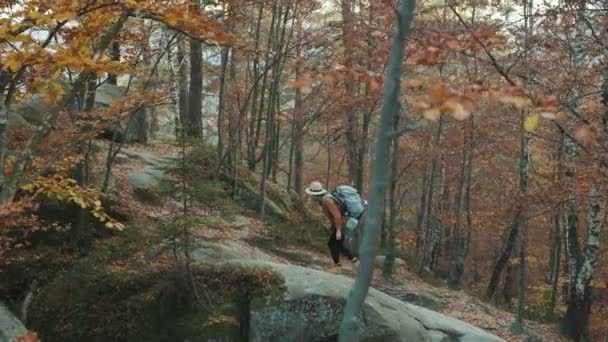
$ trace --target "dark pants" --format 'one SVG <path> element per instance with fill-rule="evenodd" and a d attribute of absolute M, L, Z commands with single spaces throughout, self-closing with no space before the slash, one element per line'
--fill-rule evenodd
<path fill-rule="evenodd" d="M 342 239 L 337 241 L 336 236 L 336 230 L 333 228 L 328 242 L 328 246 L 330 250 L 332 258 L 335 264 L 340 264 L 340 254 L 342 254 L 346 257 L 351 260 L 354 258 L 350 251 L 346 248 L 345 248 L 343 244 L 344 240 L 344 232 L 342 235 Z"/>

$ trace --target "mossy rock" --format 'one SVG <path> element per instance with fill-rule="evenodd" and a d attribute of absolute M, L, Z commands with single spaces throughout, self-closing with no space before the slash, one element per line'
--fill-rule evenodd
<path fill-rule="evenodd" d="M 227 269 L 223 266 L 205 265 L 193 265 L 192 270 L 197 288 L 196 294 L 191 290 L 190 283 L 184 272 L 150 269 L 145 272 L 125 271 L 116 272 L 100 265 L 81 265 L 63 273 L 43 288 L 32 304 L 28 326 L 39 333 L 45 341 L 149 341 L 153 342 L 176 341 L 237 341 L 239 330 L 239 305 L 236 299 L 246 290 L 251 299 L 249 305 L 256 307 L 263 305 L 272 297 L 279 298 L 282 294 L 282 278 L 267 270 L 253 269 Z"/>

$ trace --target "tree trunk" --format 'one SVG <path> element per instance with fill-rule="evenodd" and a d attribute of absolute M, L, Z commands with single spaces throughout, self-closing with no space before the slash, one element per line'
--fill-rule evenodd
<path fill-rule="evenodd" d="M 588 328 L 589 316 L 591 309 L 591 293 L 590 283 L 598 262 L 600 242 L 600 234 L 603 221 L 603 214 L 600 201 L 601 195 L 596 186 L 593 186 L 591 190 L 590 199 L 591 204 L 589 209 L 588 232 L 585 255 L 581 255 L 577 245 L 577 240 L 576 224 L 569 226 L 567 235 L 570 259 L 570 266 L 573 270 L 571 273 L 571 285 L 567 305 L 567 312 L 561 323 L 562 333 L 576 341 L 584 340 L 588 339 Z"/>
<path fill-rule="evenodd" d="M 177 57 L 178 69 L 178 109 L 180 122 L 178 126 L 177 130 L 183 129 L 187 126 L 188 120 L 188 81 L 187 70 L 186 47 L 186 43 L 185 38 L 181 37 L 178 43 Z M 177 135 L 181 136 L 181 132 Z"/>
<path fill-rule="evenodd" d="M 117 40 L 112 43 L 111 56 L 111 60 L 117 62 L 121 61 L 120 60 L 120 44 Z M 117 75 L 112 73 L 108 74 L 107 83 L 113 85 L 117 85 Z"/>
<path fill-rule="evenodd" d="M 355 80 L 352 71 L 354 64 L 353 56 L 354 50 L 354 44 L 352 35 L 354 28 L 355 19 L 352 11 L 353 7 L 353 0 L 341 0 L 342 30 L 342 40 L 344 47 L 344 65 L 347 71 L 345 80 L 344 81 L 345 93 L 344 95 L 346 99 L 353 99 L 355 92 Z M 357 156 L 358 156 L 357 117 L 356 109 L 351 106 L 345 106 L 347 119 L 346 126 L 346 152 L 349 182 L 361 191 L 360 184 L 357 184 L 358 180 L 359 162 Z"/>
<path fill-rule="evenodd" d="M 428 263 L 428 266 L 431 271 L 435 270 L 435 267 L 440 250 L 440 245 L 443 232 L 443 215 L 445 207 L 446 195 L 447 194 L 446 163 L 442 159 L 440 169 L 440 180 L 439 197 L 437 203 L 436 219 L 432 227 L 430 246 L 430 259 Z"/>
<path fill-rule="evenodd" d="M 515 217 L 515 221 L 509 230 L 503 246 L 502 251 L 499 256 L 494 266 L 489 284 L 486 290 L 486 297 L 489 299 L 495 297 L 497 287 L 501 277 L 502 273 L 507 265 L 513 249 L 514 248 L 519 231 L 519 224 L 517 223 L 520 219 L 521 212 L 518 210 Z"/>
<path fill-rule="evenodd" d="M 302 194 L 303 188 L 303 154 L 304 148 L 303 144 L 304 124 L 304 118 L 302 102 L 302 93 L 300 88 L 298 87 L 295 92 L 294 117 L 294 159 L 295 179 L 294 188 L 296 193 Z M 302 38 L 302 19 L 298 17 L 297 20 L 296 56 L 295 79 L 298 80 L 301 76 L 301 68 L 302 54 L 300 45 Z"/>
<path fill-rule="evenodd" d="M 261 89 L 258 91 L 258 83 L 254 84 L 252 105 L 251 112 L 251 116 L 249 124 L 249 137 L 247 149 L 247 161 L 248 167 L 251 172 L 255 171 L 257 164 L 257 159 L 256 154 L 259 144 L 259 140 L 263 118 L 264 102 L 267 85 L 267 77 L 270 70 L 268 66 L 270 59 L 270 53 L 273 36 L 274 27 L 276 22 L 276 0 L 273 7 L 269 33 L 267 35 L 267 40 L 265 58 L 265 69 L 263 73 Z M 258 17 L 256 26 L 255 41 L 256 51 L 259 50 L 260 32 L 261 22 L 263 17 L 264 3 L 262 0 L 258 11 Z M 258 74 L 259 58 L 256 53 L 253 64 L 254 75 L 257 80 Z M 257 103 L 259 99 L 259 108 Z"/>
<path fill-rule="evenodd" d="M 511 331 L 518 334 L 524 333 L 523 320 L 523 312 L 525 305 L 525 298 L 526 286 L 525 279 L 526 257 L 526 224 L 524 216 L 520 214 L 517 223 L 519 226 L 518 230 L 521 235 L 520 242 L 519 265 L 518 303 L 515 320 L 511 326 Z M 519 175 L 519 190 L 522 195 L 528 192 L 529 155 L 528 148 L 529 134 L 524 130 L 525 115 L 522 111 L 521 118 L 520 150 Z M 528 6 L 532 6 L 531 1 Z"/>
<path fill-rule="evenodd" d="M 419 204 L 417 212 L 416 223 L 416 241 L 415 256 L 418 257 L 420 256 L 420 249 L 422 245 L 422 234 L 424 218 L 425 218 L 427 199 L 427 186 L 429 176 L 427 171 L 429 167 L 428 164 L 424 171 L 420 187 L 421 191 Z"/>
<path fill-rule="evenodd" d="M 391 116 L 399 110 L 399 102 L 401 67 L 404 55 L 405 38 L 409 33 L 410 26 L 414 16 L 415 0 L 402 0 L 399 5 L 396 22 L 397 28 L 391 48 L 383 106 L 381 114 L 379 131 L 375 149 L 376 157 L 374 163 L 374 175 L 372 179 L 370 202 L 364 232 L 364 237 L 360 250 L 361 264 L 344 310 L 344 316 L 339 329 L 339 342 L 346 342 L 356 341 L 358 334 L 358 322 L 360 310 L 367 295 L 372 278 L 374 261 L 376 233 L 382 214 L 383 201 L 386 187 L 387 160 L 390 126 L 391 128 Z"/>
<path fill-rule="evenodd" d="M 437 164 L 437 159 L 434 157 L 431 163 L 430 176 L 429 175 L 428 191 L 426 196 L 427 202 L 425 206 L 426 212 L 425 214 L 426 222 L 424 233 L 423 246 L 422 244 L 423 251 L 419 267 L 420 274 L 424 270 L 430 271 L 429 267 L 429 263 L 431 259 L 430 255 L 432 248 L 432 240 L 433 228 L 436 224 L 436 218 L 433 214 L 433 199 L 435 176 Z M 435 138 L 434 140 L 435 144 L 433 145 L 437 146 L 441 140 L 442 135 L 444 118 L 440 117 Z"/>
<path fill-rule="evenodd" d="M 284 14 L 282 5 L 275 6 L 275 9 L 278 13 L 277 24 L 275 32 L 270 32 L 277 36 L 273 40 L 273 49 L 278 55 L 273 68 L 266 120 L 266 133 L 264 149 L 264 157 L 260 191 L 260 200 L 259 211 L 262 216 L 265 214 L 265 206 L 266 186 L 267 180 L 271 170 L 270 168 L 275 136 L 275 119 L 274 117 L 279 86 L 281 78 L 281 64 L 282 62 L 281 55 L 283 47 L 289 11 L 289 7 L 286 8 Z"/>
<path fill-rule="evenodd" d="M 389 187 L 388 201 L 389 215 L 388 221 L 385 227 L 385 240 L 383 245 L 385 253 L 385 261 L 383 267 L 383 275 L 386 280 L 390 279 L 393 271 L 395 258 L 395 225 L 398 212 L 396 193 L 398 178 L 399 151 L 399 135 L 392 138 L 390 149 L 391 151 L 391 163 Z M 393 121 L 392 130 L 398 132 L 401 112 L 400 111 L 396 111 L 393 116 Z"/>
<path fill-rule="evenodd" d="M 326 178 L 325 183 L 327 188 L 331 188 L 331 178 L 332 166 L 331 135 L 329 123 L 330 122 L 326 122 L 326 134 L 327 156 L 327 161 Z"/>
<path fill-rule="evenodd" d="M 76 209 L 76 215 L 73 227 L 70 231 L 72 241 L 81 256 L 85 256 L 89 254 L 90 249 L 93 236 L 88 221 L 88 210 L 76 205 L 72 206 Z M 88 184 L 88 160 L 90 148 L 90 143 L 80 142 L 77 144 L 79 153 L 83 154 L 84 158 L 76 167 L 75 174 L 75 179 L 82 188 L 87 188 Z M 86 92 L 84 92 L 84 105 L 83 112 L 90 112 L 94 108 L 96 93 L 97 78 L 91 75 L 86 83 Z"/>
<path fill-rule="evenodd" d="M 552 319 L 554 315 L 559 282 L 561 261 L 562 229 L 561 221 L 562 213 L 562 204 L 560 203 L 554 208 L 552 216 L 551 237 L 551 246 L 549 267 L 550 267 L 548 280 L 551 287 L 551 291 L 550 302 L 547 308 L 546 316 L 550 319 Z M 561 185 L 562 181 L 562 157 L 564 136 L 562 132 L 559 146 L 558 146 L 555 154 L 556 166 L 554 178 L 555 185 Z"/>
<path fill-rule="evenodd" d="M 223 157 L 224 153 L 223 148 L 223 125 L 225 106 L 226 98 L 225 100 L 226 86 L 226 75 L 227 69 L 230 53 L 230 48 L 224 46 L 221 53 L 221 64 L 220 83 L 220 87 L 218 96 L 217 131 L 217 158 L 218 162 L 217 169 L 218 176 L 222 169 Z"/>
<path fill-rule="evenodd" d="M 466 125 L 463 134 L 463 145 L 459 183 L 458 190 L 456 196 L 454 208 L 454 214 L 455 222 L 452 228 L 449 245 L 450 250 L 448 254 L 451 260 L 450 267 L 449 278 L 448 282 L 451 287 L 460 287 L 462 276 L 464 272 L 464 246 L 463 246 L 465 239 L 461 225 L 461 213 L 463 205 L 463 198 L 465 191 L 467 168 L 467 143 L 468 139 Z"/>
<path fill-rule="evenodd" d="M 190 38 L 190 84 L 188 96 L 188 123 L 187 132 L 190 137 L 194 137 L 201 138 L 203 133 L 202 128 L 202 87 L 203 83 L 202 66 L 202 44 L 199 40 Z M 201 1 L 199 0 L 192 0 L 191 11 L 196 12 L 200 11 Z"/>

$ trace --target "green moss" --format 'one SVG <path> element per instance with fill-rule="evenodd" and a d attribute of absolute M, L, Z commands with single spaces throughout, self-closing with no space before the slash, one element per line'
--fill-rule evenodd
<path fill-rule="evenodd" d="M 45 341 L 174 341 L 206 341 L 212 337 L 232 337 L 238 332 L 239 312 L 239 299 L 244 292 L 253 304 L 262 305 L 270 299 L 282 296 L 284 290 L 282 278 L 269 270 L 225 266 L 199 265 L 192 268 L 196 285 L 196 294 L 191 288 L 189 278 L 181 271 L 169 271 L 165 269 L 147 269 L 143 272 L 125 270 L 115 271 L 106 266 L 90 264 L 83 264 L 62 273 L 43 289 L 31 305 L 29 326 L 40 333 Z"/>

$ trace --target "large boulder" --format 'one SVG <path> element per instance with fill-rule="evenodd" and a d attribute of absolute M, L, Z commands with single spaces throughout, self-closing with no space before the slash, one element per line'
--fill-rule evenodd
<path fill-rule="evenodd" d="M 16 318 L 4 304 L 0 302 L 0 342 L 10 342 L 14 341 L 16 337 L 26 333 L 26 329 L 19 319 Z"/>
<path fill-rule="evenodd" d="M 140 109 L 134 115 L 134 120 L 124 119 L 107 129 L 104 136 L 111 138 L 116 133 L 119 140 L 126 139 L 127 142 L 146 142 L 149 125 L 148 113 L 144 109 Z M 27 100 L 13 105 L 9 114 L 13 118 L 8 120 L 23 126 L 21 119 L 34 126 L 40 126 L 48 113 L 49 107 L 43 94 L 34 94 Z M 125 88 L 108 84 L 103 84 L 96 88 L 95 103 L 95 108 L 106 108 L 112 105 L 114 101 L 125 97 Z M 77 110 L 76 104 L 69 104 L 67 110 Z M 65 82 L 58 82 L 65 89 L 67 89 Z M 123 135 L 126 129 L 126 136 Z"/>
<path fill-rule="evenodd" d="M 161 200 L 161 182 L 164 176 L 163 171 L 148 166 L 143 169 L 131 171 L 127 176 L 127 183 L 132 189 L 137 199 L 143 203 L 156 204 L 160 204 Z"/>
<path fill-rule="evenodd" d="M 250 341 L 331 341 L 336 340 L 339 325 L 347 297 L 353 285 L 353 280 L 347 277 L 303 267 L 278 263 L 253 256 L 252 252 L 243 247 L 238 248 L 236 242 L 231 242 L 230 247 L 212 247 L 216 243 L 206 242 L 203 247 L 207 252 L 196 255 L 192 258 L 201 261 L 232 265 L 236 267 L 269 268 L 284 278 L 286 290 L 281 300 L 272 302 L 265 306 L 252 308 L 250 326 Z M 361 326 L 360 335 L 363 341 L 463 341 L 496 342 L 504 340 L 472 325 L 413 304 L 403 302 L 371 287 L 359 318 Z M 227 254 L 226 249 L 232 251 Z"/>

